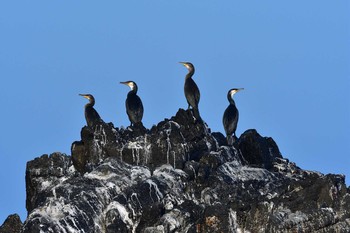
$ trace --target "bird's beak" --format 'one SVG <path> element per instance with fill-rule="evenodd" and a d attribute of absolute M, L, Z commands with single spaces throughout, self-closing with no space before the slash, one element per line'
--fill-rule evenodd
<path fill-rule="evenodd" d="M 244 90 L 244 88 L 237 88 L 234 93 L 234 94 L 242 90 Z"/>
<path fill-rule="evenodd" d="M 122 84 L 129 86 L 132 91 L 134 87 L 133 82 L 119 82 Z"/>
<path fill-rule="evenodd" d="M 185 62 L 178 62 L 187 68 L 188 69 L 189 68 L 187 63 Z"/>
<path fill-rule="evenodd" d="M 237 88 L 235 89 L 234 89 L 230 91 L 230 95 L 232 96 L 238 92 L 242 90 L 244 90 L 244 88 Z"/>
<path fill-rule="evenodd" d="M 87 95 L 85 94 L 80 94 L 78 95 L 88 99 Z"/>
<path fill-rule="evenodd" d="M 122 84 L 126 85 L 130 87 L 130 83 L 128 82 L 120 82 L 120 84 Z"/>

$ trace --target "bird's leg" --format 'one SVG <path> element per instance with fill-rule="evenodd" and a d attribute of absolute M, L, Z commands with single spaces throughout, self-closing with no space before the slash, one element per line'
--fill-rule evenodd
<path fill-rule="evenodd" d="M 234 133 L 232 137 L 233 143 L 236 143 L 238 139 L 235 133 Z"/>
<path fill-rule="evenodd" d="M 187 110 L 191 109 L 190 108 L 190 104 L 188 104 L 188 109 Z"/>

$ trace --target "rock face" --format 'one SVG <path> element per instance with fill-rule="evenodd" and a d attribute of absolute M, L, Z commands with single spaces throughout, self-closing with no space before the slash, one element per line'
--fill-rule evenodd
<path fill-rule="evenodd" d="M 181 232 L 185 233 L 216 232 L 350 232 L 350 191 L 345 184 L 345 177 L 341 175 L 326 175 L 301 169 L 283 157 L 272 138 L 262 137 L 254 130 L 247 130 L 232 147 L 227 146 L 224 136 L 220 133 L 211 133 L 206 124 L 195 122 L 191 112 L 180 109 L 176 115 L 170 119 L 166 119 L 149 130 L 140 125 L 133 128 L 119 129 L 110 124 L 101 123 L 93 129 L 84 126 L 81 132 L 81 141 L 72 143 L 72 157 L 57 153 L 42 156 L 27 163 L 26 177 L 28 217 L 22 227 L 22 233 L 47 232 L 94 232 L 98 233 L 127 232 L 158 233 L 163 232 Z"/>
<path fill-rule="evenodd" d="M 0 233 L 17 233 L 21 232 L 22 226 L 23 226 L 19 216 L 16 214 L 15 214 L 8 216 L 8 217 L 5 221 L 1 227 L 0 225 Z"/>

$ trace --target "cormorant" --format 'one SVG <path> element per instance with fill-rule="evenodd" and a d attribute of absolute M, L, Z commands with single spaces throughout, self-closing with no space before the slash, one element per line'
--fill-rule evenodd
<path fill-rule="evenodd" d="M 85 106 L 85 116 L 87 124 L 89 127 L 93 127 L 98 123 L 99 123 L 103 122 L 101 118 L 97 112 L 94 108 L 95 101 L 94 97 L 90 94 L 78 94 L 89 100 L 89 104 L 88 102 Z"/>
<path fill-rule="evenodd" d="M 223 116 L 223 125 L 226 133 L 227 143 L 230 145 L 234 144 L 233 143 L 233 139 L 232 134 L 236 137 L 235 133 L 237 126 L 239 115 L 238 109 L 236 107 L 235 103 L 233 99 L 233 95 L 241 90 L 245 89 L 243 88 L 233 88 L 228 91 L 227 97 L 230 104 L 229 105 L 226 109 Z"/>
<path fill-rule="evenodd" d="M 137 124 L 135 123 L 140 123 L 142 120 L 143 115 L 143 111 L 144 111 L 142 102 L 140 98 L 137 94 L 138 88 L 136 83 L 132 81 L 128 81 L 124 82 L 119 83 L 124 84 L 130 87 L 131 89 L 128 94 L 127 97 L 125 104 L 126 104 L 126 111 L 130 121 L 130 126 Z"/>
<path fill-rule="evenodd" d="M 179 62 L 182 64 L 188 69 L 188 72 L 185 78 L 184 91 L 186 99 L 188 103 L 188 108 L 189 110 L 190 106 L 192 107 L 194 116 L 197 120 L 201 120 L 201 118 L 199 112 L 198 106 L 200 98 L 200 92 L 198 87 L 192 78 L 193 75 L 195 71 L 195 69 L 192 63 L 188 62 Z"/>

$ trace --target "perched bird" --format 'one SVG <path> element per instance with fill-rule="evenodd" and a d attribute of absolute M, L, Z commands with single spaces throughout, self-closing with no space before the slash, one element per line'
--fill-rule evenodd
<path fill-rule="evenodd" d="M 186 99 L 188 103 L 188 110 L 191 106 L 193 110 L 193 114 L 196 119 L 197 120 L 201 120 L 201 118 L 199 112 L 198 106 L 200 98 L 200 92 L 198 87 L 192 78 L 193 75 L 195 71 L 195 69 L 192 63 L 188 62 L 179 62 L 182 64 L 188 69 L 188 72 L 185 78 L 184 91 Z"/>
<path fill-rule="evenodd" d="M 96 110 L 94 108 L 95 101 L 94 97 L 90 94 L 78 94 L 89 100 L 89 104 L 88 102 L 85 106 L 85 116 L 87 124 L 89 127 L 93 127 L 97 124 L 103 122 L 103 121 Z"/>
<path fill-rule="evenodd" d="M 231 136 L 234 135 L 234 137 L 236 137 L 235 132 L 236 130 L 239 117 L 239 113 L 237 108 L 233 99 L 233 95 L 238 92 L 244 89 L 245 88 L 233 88 L 228 91 L 227 97 L 230 104 L 229 105 L 226 109 L 223 116 L 223 125 L 226 133 L 227 143 L 230 145 L 234 144 L 233 143 L 233 139 L 235 139 Z"/>
<path fill-rule="evenodd" d="M 128 94 L 127 97 L 125 104 L 126 104 L 126 111 L 128 116 L 131 123 L 130 126 L 137 124 L 135 123 L 140 123 L 142 120 L 144 110 L 142 102 L 140 98 L 137 94 L 138 88 L 136 83 L 132 81 L 127 81 L 125 82 L 121 82 L 119 83 L 124 84 L 130 87 L 131 89 Z"/>

